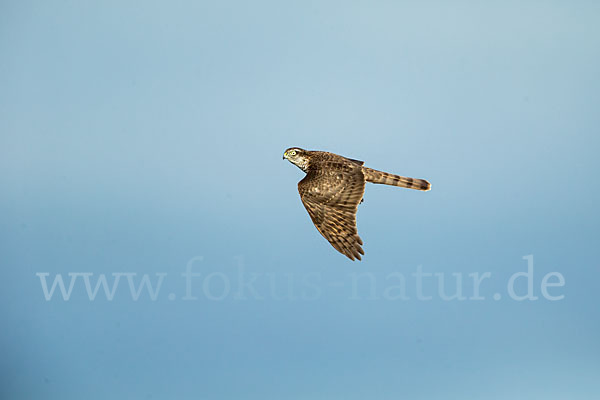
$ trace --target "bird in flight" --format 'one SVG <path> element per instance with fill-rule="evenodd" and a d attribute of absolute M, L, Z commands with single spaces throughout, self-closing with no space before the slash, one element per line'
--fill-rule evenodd
<path fill-rule="evenodd" d="M 364 162 L 344 157 L 333 153 L 320 151 L 309 151 L 295 147 L 291 147 L 284 152 L 283 157 L 304 171 L 307 175 L 297 184 L 301 200 L 318 231 L 338 251 L 352 260 L 360 260 L 364 252 L 362 248 L 363 243 L 357 232 L 356 223 L 356 214 L 358 205 L 362 202 L 366 182 L 389 185 L 425 191 L 431 190 L 431 184 L 425 180 L 400 176 L 376 170 L 363 166 Z"/>

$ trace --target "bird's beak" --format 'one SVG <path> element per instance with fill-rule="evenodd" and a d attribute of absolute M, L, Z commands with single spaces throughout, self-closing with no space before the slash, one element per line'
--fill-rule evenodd
<path fill-rule="evenodd" d="M 287 157 L 287 153 L 286 151 L 283 155 L 283 158 L 281 159 L 286 159 Z"/>

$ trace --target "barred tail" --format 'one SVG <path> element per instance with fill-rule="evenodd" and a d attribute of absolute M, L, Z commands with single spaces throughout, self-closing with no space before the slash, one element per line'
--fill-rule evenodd
<path fill-rule="evenodd" d="M 383 184 L 407 188 L 418 190 L 427 191 L 431 189 L 431 184 L 427 181 L 422 179 L 418 179 L 396 175 L 364 167 L 362 168 L 367 182 L 378 184 Z"/>

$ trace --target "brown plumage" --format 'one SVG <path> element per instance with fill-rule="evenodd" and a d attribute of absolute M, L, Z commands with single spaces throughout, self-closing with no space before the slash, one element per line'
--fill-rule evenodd
<path fill-rule="evenodd" d="M 426 180 L 410 178 L 391 174 L 364 167 L 364 162 L 344 157 L 333 153 L 317 151 L 309 151 L 294 147 L 286 150 L 283 157 L 304 171 L 306 175 L 298 184 L 298 190 L 302 201 L 318 231 L 329 241 L 334 248 L 352 260 L 360 260 L 364 252 L 361 246 L 363 243 L 357 232 L 356 223 L 356 213 L 358 205 L 362 200 L 365 186 L 365 182 L 384 184 L 425 191 L 430 190 L 431 186 Z"/>

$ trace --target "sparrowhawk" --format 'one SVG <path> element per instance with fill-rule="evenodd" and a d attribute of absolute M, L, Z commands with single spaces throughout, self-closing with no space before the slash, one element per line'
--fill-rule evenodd
<path fill-rule="evenodd" d="M 304 171 L 307 175 L 297 184 L 301 199 L 316 228 L 330 243 L 335 249 L 352 260 L 360 260 L 364 252 L 361 246 L 363 243 L 357 232 L 356 223 L 356 213 L 358 204 L 362 202 L 366 182 L 396 186 L 424 191 L 431 190 L 429 181 L 400 176 L 368 168 L 363 166 L 364 162 L 348 158 L 328 152 L 304 150 L 293 146 L 284 152 L 283 157 Z"/>

